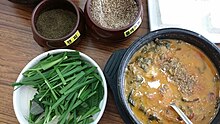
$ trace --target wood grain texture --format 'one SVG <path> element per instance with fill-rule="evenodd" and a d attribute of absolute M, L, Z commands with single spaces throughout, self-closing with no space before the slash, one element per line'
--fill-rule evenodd
<path fill-rule="evenodd" d="M 25 65 L 32 59 L 46 50 L 42 48 L 34 41 L 32 34 L 31 27 L 31 17 L 32 11 L 34 7 L 16 4 L 12 3 L 7 0 L 0 0 L 0 124 L 14 124 L 18 123 L 13 108 L 13 102 L 12 98 L 13 94 L 13 88 L 10 86 L 12 82 L 14 82 Z M 129 39 L 125 41 L 116 43 L 105 42 L 97 41 L 91 37 L 89 32 L 84 36 L 82 40 L 75 49 L 80 51 L 88 55 L 94 59 L 100 66 L 103 69 L 106 63 L 112 52 L 119 49 L 126 48 L 133 42 L 141 36 L 149 32 L 148 19 L 147 0 L 142 0 L 143 5 L 144 9 L 144 18 L 141 26 L 139 30 Z M 117 111 L 111 91 L 109 89 L 108 94 L 108 100 L 106 109 L 102 118 L 99 124 L 120 124 L 124 123 Z M 73 0 L 80 8 L 84 9 L 85 1 L 87 0 Z"/>

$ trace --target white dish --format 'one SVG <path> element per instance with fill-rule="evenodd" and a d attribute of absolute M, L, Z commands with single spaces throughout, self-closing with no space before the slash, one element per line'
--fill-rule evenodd
<path fill-rule="evenodd" d="M 36 90 L 30 87 L 26 86 L 23 86 L 17 89 L 13 92 L 13 104 L 16 116 L 20 124 L 28 124 L 28 122 L 26 118 L 28 118 L 29 114 L 29 111 L 30 101 L 33 97 L 36 92 Z M 97 124 L 101 118 L 104 112 L 106 106 L 107 100 L 107 86 L 105 78 L 103 73 L 101 69 L 95 61 L 91 58 L 85 54 L 80 52 L 80 56 L 85 60 L 91 63 L 92 65 L 97 67 L 98 72 L 101 77 L 103 82 L 102 82 L 104 89 L 104 94 L 103 99 L 100 103 L 99 106 L 101 110 L 101 111 L 97 113 L 93 116 L 94 122 L 91 123 L 93 124 Z M 23 69 L 19 75 L 16 81 L 17 82 L 21 81 L 23 77 L 23 75 L 22 74 L 28 69 L 33 66 L 37 63 L 42 59 L 46 57 L 48 54 L 52 54 L 59 53 L 67 51 L 73 51 L 75 50 L 65 49 L 56 49 L 58 50 L 53 50 L 46 52 L 43 53 L 39 55 L 30 61 Z"/>
<path fill-rule="evenodd" d="M 220 9 L 218 6 L 220 3 L 220 1 L 216 0 L 148 0 L 148 5 L 149 19 L 150 29 L 151 31 L 163 28 L 181 28 L 190 30 L 198 33 L 202 35 L 212 42 L 215 43 L 220 43 L 220 23 L 219 25 L 220 17 L 220 12 L 219 14 Z"/>

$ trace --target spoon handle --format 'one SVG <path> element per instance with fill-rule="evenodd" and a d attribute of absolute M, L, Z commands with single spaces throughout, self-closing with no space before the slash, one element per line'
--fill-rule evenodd
<path fill-rule="evenodd" d="M 182 110 L 178 108 L 175 104 L 176 103 L 171 103 L 170 105 L 180 116 L 184 121 L 186 124 L 193 124 L 189 119 L 182 111 Z"/>

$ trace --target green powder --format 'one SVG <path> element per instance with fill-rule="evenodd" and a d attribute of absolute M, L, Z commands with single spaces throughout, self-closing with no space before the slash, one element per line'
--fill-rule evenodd
<path fill-rule="evenodd" d="M 43 36 L 47 38 L 54 39 L 63 37 L 72 31 L 73 28 L 75 27 L 77 19 L 76 14 L 70 11 L 61 9 L 53 9 L 44 12 L 40 14 L 36 22 L 36 27 L 39 33 Z"/>

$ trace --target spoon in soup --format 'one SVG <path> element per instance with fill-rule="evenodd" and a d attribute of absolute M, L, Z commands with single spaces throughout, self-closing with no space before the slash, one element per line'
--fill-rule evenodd
<path fill-rule="evenodd" d="M 193 124 L 190 120 L 183 112 L 180 108 L 177 107 L 175 103 L 171 103 L 170 106 L 176 111 L 186 124 Z"/>

